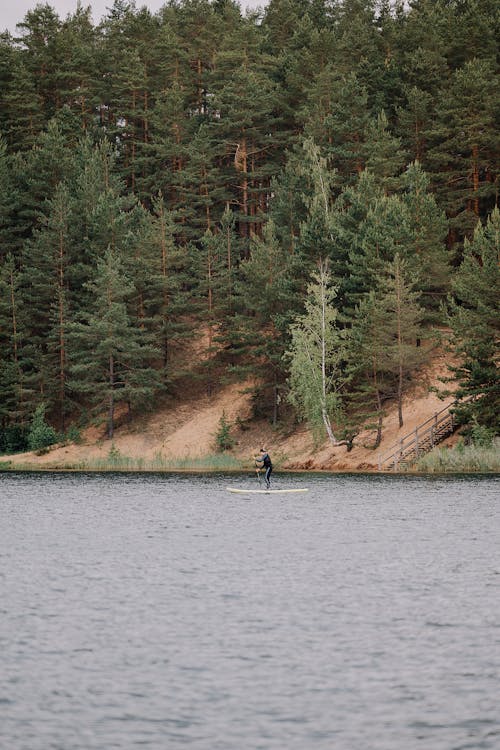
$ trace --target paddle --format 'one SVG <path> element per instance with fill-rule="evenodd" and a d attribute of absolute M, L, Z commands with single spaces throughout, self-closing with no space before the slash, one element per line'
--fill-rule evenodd
<path fill-rule="evenodd" d="M 261 485 L 261 480 L 260 471 L 260 467 L 257 466 L 257 464 L 255 464 L 256 468 L 256 472 L 259 485 L 260 487 Z M 256 460 L 254 457 L 254 461 Z"/>

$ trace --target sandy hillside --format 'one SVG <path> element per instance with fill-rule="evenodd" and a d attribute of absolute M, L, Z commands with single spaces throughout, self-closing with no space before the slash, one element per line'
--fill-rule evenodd
<path fill-rule="evenodd" d="M 251 421 L 251 399 L 248 389 L 250 383 L 219 386 L 212 395 L 188 393 L 149 415 L 143 415 L 140 420 L 117 427 L 113 441 L 105 439 L 105 428 L 92 428 L 87 431 L 81 444 L 57 447 L 40 456 L 30 453 L 10 457 L 14 463 L 28 464 L 42 468 L 61 468 L 88 460 L 105 459 L 112 447 L 123 456 L 151 460 L 157 457 L 168 460 L 204 457 L 216 451 L 215 438 L 223 412 L 232 429 L 236 445 L 230 454 L 251 466 L 252 458 L 264 442 L 278 468 L 340 471 L 377 469 L 379 452 L 384 454 L 402 437 L 443 408 L 452 398 L 442 401 L 429 388 L 440 385 L 439 377 L 446 374 L 446 364 L 443 356 L 437 356 L 431 364 L 419 373 L 414 386 L 405 398 L 403 428 L 399 430 L 396 405 L 389 409 L 385 420 L 382 445 L 375 451 L 369 447 L 373 442 L 374 436 L 367 433 L 359 435 L 352 451 L 348 452 L 345 446 L 333 447 L 327 443 L 315 448 L 310 431 L 303 425 L 284 431 L 283 427 L 274 430 L 269 423 Z"/>

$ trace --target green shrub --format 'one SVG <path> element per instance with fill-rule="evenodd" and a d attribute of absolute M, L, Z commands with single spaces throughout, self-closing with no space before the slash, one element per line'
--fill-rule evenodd
<path fill-rule="evenodd" d="M 111 465 L 119 465 L 122 460 L 122 456 L 118 448 L 117 449 L 113 442 L 108 454 L 107 458 Z"/>
<path fill-rule="evenodd" d="M 231 449 L 236 443 L 230 433 L 231 427 L 230 423 L 227 420 L 225 412 L 223 411 L 221 418 L 219 422 L 218 430 L 215 437 L 217 450 L 220 452 Z"/>
<path fill-rule="evenodd" d="M 470 432 L 470 435 L 472 444 L 477 447 L 488 448 L 492 448 L 495 437 L 495 429 L 480 424 L 475 420 Z"/>
<path fill-rule="evenodd" d="M 66 432 L 64 437 L 65 441 L 77 444 L 81 444 L 81 435 L 80 431 L 76 425 L 72 425 Z"/>
<path fill-rule="evenodd" d="M 57 442 L 58 436 L 55 430 L 45 421 L 45 404 L 40 404 L 35 411 L 32 420 L 31 427 L 28 434 L 28 448 L 32 451 L 40 451 Z"/>

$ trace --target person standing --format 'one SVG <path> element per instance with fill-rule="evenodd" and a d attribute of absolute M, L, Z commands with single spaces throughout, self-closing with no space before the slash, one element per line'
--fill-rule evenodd
<path fill-rule="evenodd" d="M 270 489 L 270 479 L 273 468 L 272 462 L 268 452 L 265 448 L 260 448 L 260 456 L 256 457 L 255 458 L 256 463 L 262 465 L 258 469 L 259 472 L 261 467 L 265 469 L 265 475 L 266 489 Z"/>

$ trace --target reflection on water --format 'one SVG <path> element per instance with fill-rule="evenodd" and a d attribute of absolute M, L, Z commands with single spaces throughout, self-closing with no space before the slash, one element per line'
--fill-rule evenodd
<path fill-rule="evenodd" d="M 498 749 L 500 745 L 498 694 L 500 671 L 500 539 L 497 477 L 409 478 L 377 476 L 277 476 L 275 487 L 310 486 L 308 495 L 231 495 L 223 490 L 228 483 L 254 488 L 254 477 L 152 475 L 2 474 L 0 482 L 0 746 L 9 750 L 95 750 L 192 747 L 196 750 L 421 750 Z"/>

